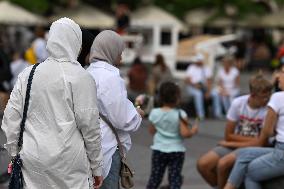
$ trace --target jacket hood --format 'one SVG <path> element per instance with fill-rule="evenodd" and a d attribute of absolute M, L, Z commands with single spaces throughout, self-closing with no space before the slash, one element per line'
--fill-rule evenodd
<path fill-rule="evenodd" d="M 68 18 L 62 18 L 58 20 L 54 22 L 53 22 L 50 28 L 49 35 L 47 42 L 47 49 L 49 53 L 50 57 L 51 57 L 61 62 L 69 62 L 78 63 L 77 58 L 79 54 L 82 43 L 82 33 L 80 28 L 78 24 L 77 24 L 72 20 Z"/>

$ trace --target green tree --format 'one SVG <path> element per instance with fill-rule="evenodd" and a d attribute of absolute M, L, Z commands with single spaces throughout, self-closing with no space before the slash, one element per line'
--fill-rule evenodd
<path fill-rule="evenodd" d="M 26 9 L 39 14 L 43 14 L 47 12 L 49 9 L 51 5 L 49 1 L 47 0 L 10 0 L 11 2 L 19 5 Z"/>
<path fill-rule="evenodd" d="M 161 7 L 177 16 L 177 17 L 182 18 L 183 18 L 184 15 L 188 10 L 199 7 L 203 7 L 212 6 L 212 5 L 214 1 L 210 0 L 200 0 L 196 1 L 180 0 L 172 0 L 168 1 L 160 0 L 153 0 L 153 3 L 158 6 Z"/>
<path fill-rule="evenodd" d="M 159 6 L 172 13 L 178 17 L 182 19 L 186 12 L 187 12 L 192 9 L 199 8 L 214 8 L 218 10 L 215 16 L 216 17 L 220 16 L 224 16 L 227 14 L 225 8 L 226 6 L 230 5 L 236 8 L 237 12 L 235 16 L 238 18 L 242 18 L 248 14 L 251 13 L 263 14 L 266 10 L 264 6 L 262 4 L 247 0 L 196 0 L 198 1 L 192 0 L 191 1 L 185 0 L 172 0 L 168 1 L 160 0 L 153 0 L 152 2 L 158 6 Z M 277 0 L 279 1 L 283 1 L 284 3 L 284 0 Z"/>
<path fill-rule="evenodd" d="M 135 9 L 148 4 L 153 4 L 162 8 L 177 16 L 177 17 L 181 19 L 184 17 L 185 13 L 192 9 L 197 8 L 202 8 L 206 7 L 210 8 L 214 8 L 218 10 L 216 15 L 213 16 L 215 17 L 227 15 L 225 7 L 229 5 L 235 7 L 237 11 L 236 15 L 233 16 L 240 19 L 247 17 L 245 16 L 251 13 L 263 14 L 268 11 L 268 7 L 264 3 L 260 3 L 255 0 L 166 0 L 168 1 L 162 0 L 80 0 L 82 1 L 108 11 L 113 11 L 114 5 L 122 2 L 128 4 L 131 10 Z M 33 12 L 41 14 L 45 14 L 53 9 L 57 6 L 63 6 L 67 4 L 69 0 L 9 0 Z M 284 0 L 273 0 L 279 5 L 284 5 Z"/>

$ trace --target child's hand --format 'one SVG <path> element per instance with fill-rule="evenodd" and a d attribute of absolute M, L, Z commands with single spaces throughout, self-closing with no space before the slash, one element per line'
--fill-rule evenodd
<path fill-rule="evenodd" d="M 199 118 L 196 118 L 194 123 L 192 127 L 192 130 L 193 134 L 197 134 L 199 129 Z"/>
<path fill-rule="evenodd" d="M 197 134 L 198 132 L 198 125 L 194 125 L 191 130 L 193 135 Z"/>

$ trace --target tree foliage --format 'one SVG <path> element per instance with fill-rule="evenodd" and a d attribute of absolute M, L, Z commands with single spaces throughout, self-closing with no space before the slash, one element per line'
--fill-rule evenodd
<path fill-rule="evenodd" d="M 43 13 L 47 12 L 51 5 L 49 1 L 47 0 L 10 0 L 11 2 L 19 5 L 26 9 L 39 14 L 45 14 Z"/>
<path fill-rule="evenodd" d="M 159 0 L 153 0 L 153 3 L 176 15 L 178 17 L 182 19 L 186 12 L 187 12 L 191 10 L 191 9 L 200 8 L 204 8 L 208 7 L 213 8 L 217 10 L 217 15 L 215 15 L 216 17 L 220 16 L 224 16 L 227 15 L 226 10 L 225 11 L 226 6 L 230 6 L 234 7 L 237 11 L 235 17 L 240 18 L 242 18 L 251 13 L 262 14 L 266 12 L 267 10 L 262 4 L 247 0 L 213 0 L 215 1 L 209 0 L 200 0 L 196 1 L 180 0 L 173 0 L 169 1 Z M 284 3 L 284 0 L 277 0 L 279 1 L 283 1 Z"/>
<path fill-rule="evenodd" d="M 200 0 L 196 1 L 178 0 L 171 0 L 167 1 L 161 0 L 153 0 L 153 3 L 158 6 L 161 7 L 177 16 L 177 17 L 182 18 L 183 18 L 184 14 L 191 9 L 197 8 L 200 7 L 208 7 L 213 5 L 214 3 L 214 1 L 210 0 Z M 217 1 L 219 0 L 215 0 Z"/>
<path fill-rule="evenodd" d="M 216 17 L 226 15 L 226 6 L 232 6 L 238 11 L 234 17 L 239 18 L 244 18 L 247 14 L 253 13 L 262 14 L 270 10 L 262 3 L 256 3 L 256 1 L 248 0 L 166 0 L 168 1 L 162 0 L 102 0 L 82 0 L 80 1 L 85 2 L 101 8 L 105 10 L 113 11 L 116 4 L 120 3 L 124 3 L 129 5 L 130 9 L 134 10 L 135 9 L 146 4 L 153 4 L 158 6 L 170 12 L 178 17 L 182 19 L 187 12 L 192 9 L 198 8 L 202 8 L 207 7 L 216 9 L 217 13 Z M 9 0 L 29 10 L 40 14 L 44 14 L 48 12 L 57 6 L 63 6 L 67 4 L 69 0 Z M 284 0 L 273 0 L 279 5 L 284 5 Z"/>

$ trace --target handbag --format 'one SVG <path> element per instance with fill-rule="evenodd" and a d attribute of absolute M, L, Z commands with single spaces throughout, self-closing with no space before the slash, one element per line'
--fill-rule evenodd
<path fill-rule="evenodd" d="M 121 186 L 126 189 L 132 188 L 134 186 L 133 177 L 134 175 L 134 171 L 132 170 L 127 162 L 125 154 L 124 154 L 122 145 L 117 133 L 116 129 L 114 127 L 108 119 L 100 113 L 101 114 L 99 114 L 103 121 L 108 124 L 108 125 L 113 132 L 116 138 L 118 145 L 119 152 L 121 159 L 120 177 Z"/>
<path fill-rule="evenodd" d="M 12 161 L 12 171 L 10 180 L 9 185 L 9 189 L 23 189 L 23 176 L 21 168 L 22 166 L 22 161 L 19 153 L 22 147 L 23 143 L 23 133 L 25 129 L 25 124 L 27 116 L 28 109 L 30 96 L 30 93 L 33 77 L 36 67 L 40 64 L 38 63 L 34 65 L 29 75 L 26 92 L 26 94 L 24 106 L 23 115 L 20 125 L 20 133 L 18 141 L 18 152 L 14 159 Z"/>

